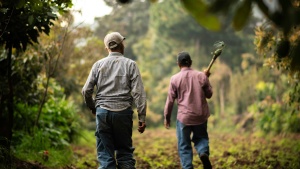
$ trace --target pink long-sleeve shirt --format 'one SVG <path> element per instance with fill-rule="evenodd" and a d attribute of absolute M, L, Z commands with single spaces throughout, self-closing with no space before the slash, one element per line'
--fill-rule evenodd
<path fill-rule="evenodd" d="M 164 116 L 166 120 L 170 121 L 171 116 L 174 103 L 177 98 L 178 109 L 177 116 L 177 120 L 186 125 L 198 125 L 203 123 L 207 120 L 210 115 L 208 105 L 206 99 L 211 97 L 213 93 L 209 80 L 206 75 L 202 72 L 196 71 L 189 67 L 183 67 L 180 72 L 172 76 L 170 82 L 168 94 L 164 110 Z"/>

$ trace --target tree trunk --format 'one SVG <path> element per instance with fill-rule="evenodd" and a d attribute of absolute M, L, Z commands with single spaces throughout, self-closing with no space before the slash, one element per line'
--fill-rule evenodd
<path fill-rule="evenodd" d="M 6 103 L 7 109 L 7 113 L 5 109 L 6 108 L 1 108 L 1 123 L 0 128 L 1 126 L 0 139 L 0 147 L 2 152 L 1 152 L 4 156 L 4 161 L 1 161 L 2 165 L 4 165 L 6 169 L 7 168 L 11 168 L 10 144 L 11 142 L 12 137 L 13 119 L 13 115 L 14 111 L 13 108 L 14 100 L 12 77 L 11 78 L 12 72 L 11 66 L 12 52 L 12 45 L 8 43 L 7 48 L 8 52 L 7 57 L 7 73 L 8 87 L 9 91 L 6 99 L 5 98 L 1 98 L 1 105 L 5 106 L 5 101 L 3 100 L 7 100 Z"/>
<path fill-rule="evenodd" d="M 39 107 L 38 114 L 36 119 L 35 124 L 34 126 L 38 126 L 39 119 L 42 112 L 42 109 L 46 101 L 46 99 L 48 91 L 50 76 L 47 76 L 47 80 L 43 96 L 41 103 Z"/>
<path fill-rule="evenodd" d="M 8 52 L 8 84 L 9 88 L 8 101 L 8 114 L 9 112 L 8 119 L 8 138 L 7 136 L 9 143 L 8 148 L 10 148 L 10 142 L 12 137 L 13 119 L 13 115 L 14 111 L 13 108 L 14 100 L 13 95 L 14 97 L 13 90 L 12 75 L 11 63 L 12 57 L 12 45 L 9 45 Z"/>
<path fill-rule="evenodd" d="M 200 54 L 199 50 L 200 52 L 200 41 L 197 37 L 195 44 L 195 56 L 199 56 Z"/>

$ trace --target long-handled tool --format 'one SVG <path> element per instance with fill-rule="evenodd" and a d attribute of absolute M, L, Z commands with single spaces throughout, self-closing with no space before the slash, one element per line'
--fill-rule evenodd
<path fill-rule="evenodd" d="M 212 52 L 213 57 L 207 69 L 207 72 L 209 72 L 214 62 L 217 58 L 217 57 L 221 55 L 222 51 L 225 46 L 225 43 L 223 41 L 219 41 L 215 43 L 214 46 L 216 48 L 214 52 Z"/>

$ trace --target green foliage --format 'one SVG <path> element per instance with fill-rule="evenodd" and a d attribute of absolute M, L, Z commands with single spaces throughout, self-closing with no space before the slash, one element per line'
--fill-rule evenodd
<path fill-rule="evenodd" d="M 241 2 L 241 3 L 237 8 L 234 15 L 233 21 L 233 25 L 234 29 L 238 31 L 242 29 L 246 24 L 250 17 L 250 16 L 252 9 L 252 1 L 250 0 L 245 0 Z"/>
<path fill-rule="evenodd" d="M 290 32 L 289 40 L 283 36 L 281 32 L 276 33 L 273 27 L 263 25 L 263 26 L 256 28 L 255 33 L 256 33 L 255 42 L 256 47 L 259 54 L 265 56 L 265 61 L 264 65 L 272 68 L 276 68 L 282 71 L 283 73 L 288 75 L 288 79 L 285 80 L 290 83 L 289 87 L 289 99 L 285 100 L 285 103 L 291 105 L 291 109 L 288 111 L 299 111 L 299 103 L 300 99 L 299 88 L 299 73 L 300 73 L 298 57 L 299 51 L 299 39 L 298 37 L 299 29 L 295 29 Z"/>
<path fill-rule="evenodd" d="M 13 155 L 22 160 L 38 162 L 46 166 L 55 168 L 69 164 L 69 163 L 72 158 L 72 152 L 70 149 L 70 144 L 78 139 L 80 134 L 80 119 L 78 115 L 76 106 L 70 101 L 66 99 L 62 89 L 52 78 L 50 81 L 50 86 L 48 92 L 48 98 L 45 104 L 40 120 L 39 126 L 34 127 L 34 123 L 37 115 L 39 104 L 17 103 L 15 109 L 15 115 L 14 119 L 18 122 L 16 124 L 15 122 L 12 143 Z"/>
<path fill-rule="evenodd" d="M 265 65 L 271 67 L 275 67 L 279 69 L 284 73 L 288 75 L 290 83 L 297 87 L 293 91 L 291 91 L 290 96 L 291 99 L 288 100 L 289 104 L 296 104 L 295 109 L 296 112 L 299 108 L 300 95 L 297 88 L 299 82 L 300 66 L 299 51 L 300 53 L 300 45 L 299 34 L 300 30 L 298 25 L 300 24 L 299 21 L 299 0 L 295 0 L 291 1 L 279 1 L 279 4 L 282 9 L 281 11 L 277 11 L 272 14 L 265 10 L 264 12 L 267 17 L 268 18 L 275 23 L 275 26 L 268 23 L 264 23 L 263 25 L 257 27 L 255 31 L 255 42 L 257 53 L 265 58 Z"/>
<path fill-rule="evenodd" d="M 256 34 L 255 41 L 256 49 L 257 53 L 266 58 L 266 65 L 272 67 L 276 67 L 283 70 L 291 76 L 291 80 L 299 80 L 299 75 L 298 75 L 300 71 L 298 54 L 300 50 L 300 41 L 298 37 L 298 32 L 299 34 L 300 29 L 296 28 L 290 32 L 289 36 L 284 36 L 281 32 L 277 32 L 271 25 L 265 24 L 256 28 L 255 33 Z"/>
<path fill-rule="evenodd" d="M 34 124 L 37 114 L 39 105 L 31 105 L 24 103 L 17 103 L 15 109 L 15 120 L 19 122 L 15 124 L 14 129 L 13 144 L 16 145 L 20 144 L 25 140 L 20 140 L 22 135 L 24 135 L 39 132 L 43 134 L 43 137 L 47 138 L 47 139 L 52 147 L 63 147 L 68 145 L 75 140 L 78 136 L 80 132 L 80 121 L 78 116 L 76 115 L 77 111 L 76 106 L 70 101 L 65 99 L 65 95 L 63 94 L 63 90 L 52 78 L 50 85 L 48 96 L 48 99 L 43 110 L 38 128 L 33 128 Z"/>
<path fill-rule="evenodd" d="M 31 105 L 27 103 L 20 103 L 22 102 L 15 104 L 15 116 L 14 118 L 19 121 L 16 123 L 14 123 L 14 127 L 13 127 L 16 137 L 14 137 L 14 141 L 12 142 L 16 142 L 18 144 L 20 140 L 23 137 L 17 137 L 20 136 L 24 133 L 31 133 L 32 129 L 33 131 L 34 121 L 35 120 L 38 110 L 39 106 L 38 104 L 34 105 Z M 19 132 L 21 133 L 18 133 Z"/>
<path fill-rule="evenodd" d="M 248 108 L 249 113 L 255 113 L 254 117 L 257 123 L 259 129 L 266 133 L 276 133 L 276 134 L 284 132 L 300 132 L 300 126 L 298 125 L 300 121 L 299 112 L 293 111 L 293 107 L 288 106 L 283 102 L 281 102 L 285 100 L 278 100 L 278 94 L 276 94 L 277 88 L 271 83 L 259 82 L 256 86 L 257 101 Z M 283 94 L 281 97 L 285 97 Z"/>
<path fill-rule="evenodd" d="M 43 132 L 42 130 L 34 129 L 33 136 L 29 136 L 31 135 L 25 133 L 21 134 L 21 133 L 17 136 L 22 138 L 21 139 L 21 144 L 17 145 L 15 149 L 18 150 L 18 149 L 26 152 L 27 151 L 32 151 L 30 150 L 37 152 L 44 150 L 47 150 L 51 148 L 51 141 L 49 137 L 49 134 Z"/>
<path fill-rule="evenodd" d="M 51 25 L 53 25 L 53 21 L 57 19 L 59 13 L 63 13 L 67 8 L 72 6 L 71 0 L 55 1 L 49 1 L 27 0 L 21 0 L 17 1 L 5 1 L 1 3 L 0 9 L 0 18 L 1 24 L 0 28 L 2 31 L 0 38 L 0 45 L 12 46 L 13 48 L 26 50 L 28 44 L 37 43 L 40 33 L 44 33 L 49 34 Z"/>
<path fill-rule="evenodd" d="M 217 17 L 208 12 L 208 6 L 201 0 L 181 0 L 181 1 L 183 5 L 192 16 L 196 19 L 198 23 L 209 30 L 218 31 L 221 29 L 221 25 Z"/>
<path fill-rule="evenodd" d="M 42 64 L 37 53 L 30 49 L 27 52 L 21 53 L 13 52 L 13 54 L 17 56 L 12 58 L 12 77 L 13 85 L 15 93 L 14 97 L 16 100 L 16 102 L 22 102 L 26 101 L 28 103 L 37 103 L 39 98 L 37 90 L 37 85 L 35 80 L 40 72 L 42 68 Z M 8 53 L 4 50 L 1 50 L 0 63 L 0 85 L 2 90 L 1 95 L 3 96 L 8 95 L 9 92 L 7 82 L 8 81 L 7 74 L 8 63 L 6 54 Z M 7 102 L 7 97 L 6 99 L 3 99 L 3 103 Z"/>
<path fill-rule="evenodd" d="M 228 14 L 232 10 L 236 11 L 235 12 L 232 22 L 233 22 L 233 27 L 237 30 L 241 30 L 245 26 L 247 21 L 250 16 L 253 6 L 256 5 L 262 14 L 263 13 L 265 18 L 266 18 L 270 21 L 276 26 L 278 30 L 282 31 L 284 35 L 287 35 L 294 30 L 294 26 L 299 26 L 300 22 L 299 15 L 300 13 L 298 9 L 299 5 L 299 0 L 279 0 L 277 6 L 279 10 L 274 10 L 274 3 L 272 2 L 257 0 L 243 0 L 238 2 L 242 5 L 236 6 L 236 0 L 228 1 L 230 0 L 215 0 L 208 5 L 209 11 L 215 14 L 216 13 Z M 200 12 L 198 16 L 200 18 Z"/>
<path fill-rule="evenodd" d="M 300 87 L 299 83 L 295 83 L 293 87 L 292 85 L 292 89 L 290 90 L 291 92 L 289 94 L 289 105 L 290 105 L 296 109 L 293 110 L 297 110 L 297 107 L 299 110 L 300 102 Z"/>
<path fill-rule="evenodd" d="M 63 98 L 59 99 L 50 99 L 46 102 L 45 107 L 41 116 L 40 124 L 45 132 L 47 132 L 54 146 L 67 145 L 74 140 L 79 133 L 79 118 L 74 114 L 77 112 L 75 108 L 74 110 L 74 105 L 72 104 L 67 100 Z"/>
<path fill-rule="evenodd" d="M 1 1 L 0 6 L 0 33 L 1 31 L 0 40 L 0 47 L 6 49 L 7 58 L 1 57 L 0 64 L 3 70 L 4 80 L 0 86 L 4 88 L 5 92 L 0 92 L 0 96 L 1 100 L 0 104 L 1 110 L 0 108 L 1 130 L 0 137 L 3 137 L 9 140 L 9 143 L 0 142 L 0 146 L 5 146 L 5 148 L 10 149 L 10 142 L 12 138 L 12 128 L 14 124 L 14 103 L 17 103 L 21 100 L 14 100 L 15 98 L 14 88 L 17 82 L 21 82 L 24 80 L 17 81 L 13 81 L 19 77 L 15 78 L 14 75 L 20 75 L 15 72 L 12 62 L 14 58 L 18 57 L 22 50 L 26 51 L 28 44 L 38 43 L 38 38 L 41 33 L 49 34 L 51 25 L 53 25 L 52 21 L 56 20 L 59 13 L 65 12 L 65 9 L 72 6 L 71 0 L 55 1 L 21 0 L 16 1 Z M 22 91 L 25 95 L 24 100 L 26 100 L 27 94 L 26 88 L 30 87 L 32 90 L 36 86 L 35 84 L 25 83 L 26 84 Z M 27 80 L 31 81 L 35 78 L 39 71 L 30 74 Z M 22 62 L 27 62 L 27 59 Z M 22 87 L 17 88 L 22 90 Z M 34 68 L 32 69 L 36 70 L 38 69 Z"/>
<path fill-rule="evenodd" d="M 77 111 L 76 107 L 72 101 L 65 99 L 65 95 L 63 93 L 63 89 L 52 80 L 50 84 L 48 99 L 44 107 L 43 111 L 41 115 L 40 124 L 41 130 L 45 131 L 50 136 L 48 136 L 51 140 L 53 146 L 67 145 L 73 141 L 79 133 L 80 129 L 80 118 L 76 115 Z"/>
<path fill-rule="evenodd" d="M 68 165 L 69 163 L 72 158 L 72 152 L 70 148 L 66 146 L 62 146 L 58 149 L 57 147 L 53 147 L 51 138 L 49 137 L 50 135 L 44 131 L 40 130 L 36 128 L 34 133 L 29 135 L 25 133 L 19 136 L 20 138 L 21 136 L 21 144 L 17 145 L 13 150 L 13 154 L 18 158 L 24 160 L 33 162 L 37 162 L 49 167 L 56 168 L 57 168 Z"/>

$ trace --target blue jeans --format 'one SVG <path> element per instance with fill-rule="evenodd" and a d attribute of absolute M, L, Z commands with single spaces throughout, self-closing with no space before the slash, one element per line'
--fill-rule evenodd
<path fill-rule="evenodd" d="M 180 158 L 182 168 L 185 169 L 193 169 L 193 163 L 192 165 L 193 158 L 193 154 L 191 142 L 193 142 L 196 150 L 199 156 L 199 157 L 204 154 L 209 155 L 209 140 L 207 130 L 207 121 L 204 123 L 200 125 L 195 125 L 189 126 L 185 125 L 177 120 L 177 124 L 176 129 L 177 133 L 178 145 L 178 150 Z M 191 136 L 192 132 L 193 134 L 191 139 Z"/>
<path fill-rule="evenodd" d="M 134 148 L 132 145 L 132 129 L 133 123 L 132 119 L 133 117 L 133 113 L 132 109 L 128 109 L 121 111 L 117 112 L 113 112 L 102 108 L 97 108 L 96 113 L 96 132 L 95 132 L 97 148 L 97 158 L 101 166 L 97 169 L 135 169 L 135 165 L 136 161 L 133 157 Z"/>

